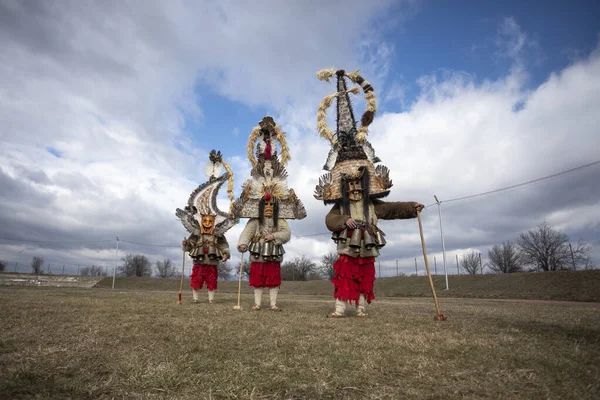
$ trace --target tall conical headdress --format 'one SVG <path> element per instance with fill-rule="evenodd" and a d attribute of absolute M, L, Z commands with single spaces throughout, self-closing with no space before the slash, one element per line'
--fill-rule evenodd
<path fill-rule="evenodd" d="M 342 180 L 362 179 L 365 173 L 369 174 L 368 184 L 368 197 L 373 198 L 380 198 L 389 194 L 389 189 L 392 185 L 387 167 L 380 165 L 375 168 L 374 164 L 380 162 L 371 145 L 366 139 L 368 128 L 374 118 L 376 110 L 376 102 L 373 87 L 356 72 L 347 73 L 343 70 L 328 69 L 317 72 L 317 77 L 328 82 L 335 75 L 337 79 L 337 93 L 325 97 L 319 107 L 317 115 L 317 129 L 320 135 L 329 140 L 332 147 L 323 169 L 330 171 L 319 179 L 319 183 L 316 187 L 314 197 L 327 203 L 334 203 L 342 200 Z M 364 91 L 367 104 L 367 108 L 361 119 L 361 127 L 357 129 L 349 93 L 356 94 L 360 93 L 359 86 L 347 90 L 346 78 L 359 85 Z M 337 97 L 337 128 L 335 133 L 331 132 L 326 121 L 326 111 Z"/>
<path fill-rule="evenodd" d="M 276 198 L 279 203 L 279 218 L 290 219 L 302 219 L 306 217 L 306 212 L 301 201 L 296 195 L 293 189 L 287 189 L 287 172 L 284 166 L 290 159 L 289 149 L 285 138 L 285 134 L 270 116 L 266 116 L 260 122 L 258 126 L 253 129 L 248 141 L 248 158 L 252 165 L 251 176 L 243 185 L 241 195 L 233 204 L 233 213 L 238 218 L 259 218 L 259 203 L 267 194 Z M 281 160 L 280 162 L 276 147 L 277 142 L 281 148 Z"/>
<path fill-rule="evenodd" d="M 199 221 L 203 215 L 210 215 L 215 216 L 215 223 L 214 234 L 219 236 L 223 234 L 237 223 L 240 220 L 232 214 L 234 196 L 233 191 L 234 186 L 233 173 L 230 167 L 223 159 L 220 151 L 212 150 L 209 156 L 209 160 L 205 168 L 205 175 L 209 180 L 196 188 L 191 194 L 188 200 L 188 205 L 184 209 L 176 208 L 176 215 L 181 221 L 185 228 L 192 234 L 199 234 L 200 230 Z M 230 208 L 229 213 L 222 212 L 217 206 L 217 197 L 219 189 L 227 180 L 228 184 L 228 196 L 230 200 Z M 224 167 L 226 172 L 219 177 Z"/>

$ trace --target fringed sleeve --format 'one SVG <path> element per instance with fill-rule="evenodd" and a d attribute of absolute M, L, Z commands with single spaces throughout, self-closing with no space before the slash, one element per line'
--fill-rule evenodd
<path fill-rule="evenodd" d="M 187 239 L 187 241 L 188 243 L 184 250 L 185 251 L 189 252 L 190 251 L 195 247 L 197 242 L 199 239 L 197 235 L 193 234 Z"/>
<path fill-rule="evenodd" d="M 229 257 L 231 256 L 228 242 L 225 236 L 218 236 L 216 239 L 216 244 L 222 253 L 227 255 L 227 258 L 231 258 Z"/>
<path fill-rule="evenodd" d="M 378 219 L 388 220 L 401 219 L 409 219 L 417 217 L 416 206 L 417 202 L 386 202 L 379 200 L 373 200 L 373 203 L 376 215 Z"/>
<path fill-rule="evenodd" d="M 286 219 L 279 219 L 278 222 L 278 226 L 277 231 L 272 233 L 276 244 L 284 244 L 288 242 L 290 240 L 291 236 L 291 231 L 288 224 L 285 220 Z"/>
<path fill-rule="evenodd" d="M 238 244 L 238 251 L 242 251 L 239 249 L 241 245 L 248 245 L 256 233 L 258 225 L 258 219 L 252 218 L 247 222 L 246 226 L 242 232 L 239 239 Z"/>
<path fill-rule="evenodd" d="M 327 227 L 330 231 L 335 232 L 343 230 L 346 226 L 346 221 L 351 217 L 347 215 L 340 215 L 340 209 L 339 205 L 335 205 L 330 211 L 327 215 L 325 222 Z"/>

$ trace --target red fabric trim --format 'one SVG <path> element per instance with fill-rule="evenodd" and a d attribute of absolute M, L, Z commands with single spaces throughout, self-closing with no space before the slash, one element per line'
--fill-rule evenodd
<path fill-rule="evenodd" d="M 334 264 L 334 277 L 331 281 L 334 285 L 334 298 L 344 301 L 358 302 L 360 294 L 363 294 L 368 304 L 375 298 L 373 289 L 375 278 L 375 257 L 364 258 L 360 257 L 353 258 L 342 254 Z"/>
<path fill-rule="evenodd" d="M 266 139 L 266 144 L 264 152 L 264 156 L 266 160 L 270 160 L 272 155 L 272 152 L 271 143 L 270 139 Z"/>
<path fill-rule="evenodd" d="M 195 290 L 202 289 L 205 282 L 208 290 L 212 291 L 217 289 L 218 273 L 217 266 L 212 265 L 200 264 L 194 264 L 190 278 L 190 286 Z"/>
<path fill-rule="evenodd" d="M 249 285 L 256 288 L 261 288 L 266 287 L 270 288 L 279 287 L 281 283 L 280 269 L 280 262 L 252 262 L 250 265 L 250 274 Z"/>

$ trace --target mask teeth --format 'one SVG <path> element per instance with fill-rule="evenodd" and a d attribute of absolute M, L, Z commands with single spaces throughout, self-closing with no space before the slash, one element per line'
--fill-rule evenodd
<path fill-rule="evenodd" d="M 337 98 L 337 134 L 341 131 L 348 132 L 352 129 L 356 129 L 356 124 L 349 95 L 346 92 L 347 88 L 343 72 L 338 71 L 337 90 L 340 93 Z"/>

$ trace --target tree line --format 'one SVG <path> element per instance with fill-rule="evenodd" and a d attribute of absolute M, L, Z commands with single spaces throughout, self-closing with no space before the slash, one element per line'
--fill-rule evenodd
<path fill-rule="evenodd" d="M 571 244 L 569 236 L 565 233 L 554 228 L 546 222 L 543 222 L 534 229 L 520 234 L 515 241 L 508 241 L 492 247 L 487 254 L 487 258 L 484 263 L 481 253 L 472 251 L 464 255 L 458 264 L 462 273 L 473 274 L 483 273 L 483 269 L 487 268 L 494 273 L 509 273 L 529 271 L 536 272 L 564 270 L 587 270 L 597 268 L 590 256 L 591 246 L 581 240 L 575 244 Z M 302 255 L 281 263 L 281 277 L 283 281 L 302 281 L 324 279 L 332 279 L 334 275 L 333 265 L 339 256 L 335 253 L 331 252 L 322 256 L 318 263 Z M 157 260 L 154 264 L 144 255 L 128 254 L 121 258 L 121 263 L 117 268 L 117 274 L 125 276 L 149 277 L 153 275 L 162 278 L 172 278 L 180 276 L 181 270 L 169 259 Z M 230 279 L 238 276 L 240 267 L 233 267 L 228 260 L 218 264 L 219 279 Z M 104 267 L 94 265 L 81 268 L 78 274 L 86 276 L 106 276 L 108 271 Z M 32 274 L 43 274 L 44 257 L 34 256 L 31 263 Z M 249 278 L 250 262 L 246 260 L 242 268 L 243 278 Z M 6 262 L 0 260 L 0 272 L 7 268 Z"/>
<path fill-rule="evenodd" d="M 487 260 L 483 264 L 481 254 L 474 251 L 468 253 L 460 260 L 460 269 L 467 274 L 473 274 L 482 273 L 485 266 L 495 273 L 509 273 L 529 271 L 534 272 L 541 272 L 563 270 L 588 270 L 596 267 L 590 256 L 591 247 L 580 239 L 575 245 L 571 244 L 569 236 L 565 233 L 554 228 L 546 222 L 543 222 L 534 229 L 520 234 L 514 242 L 508 241 L 498 245 L 494 245 L 488 252 Z"/>

